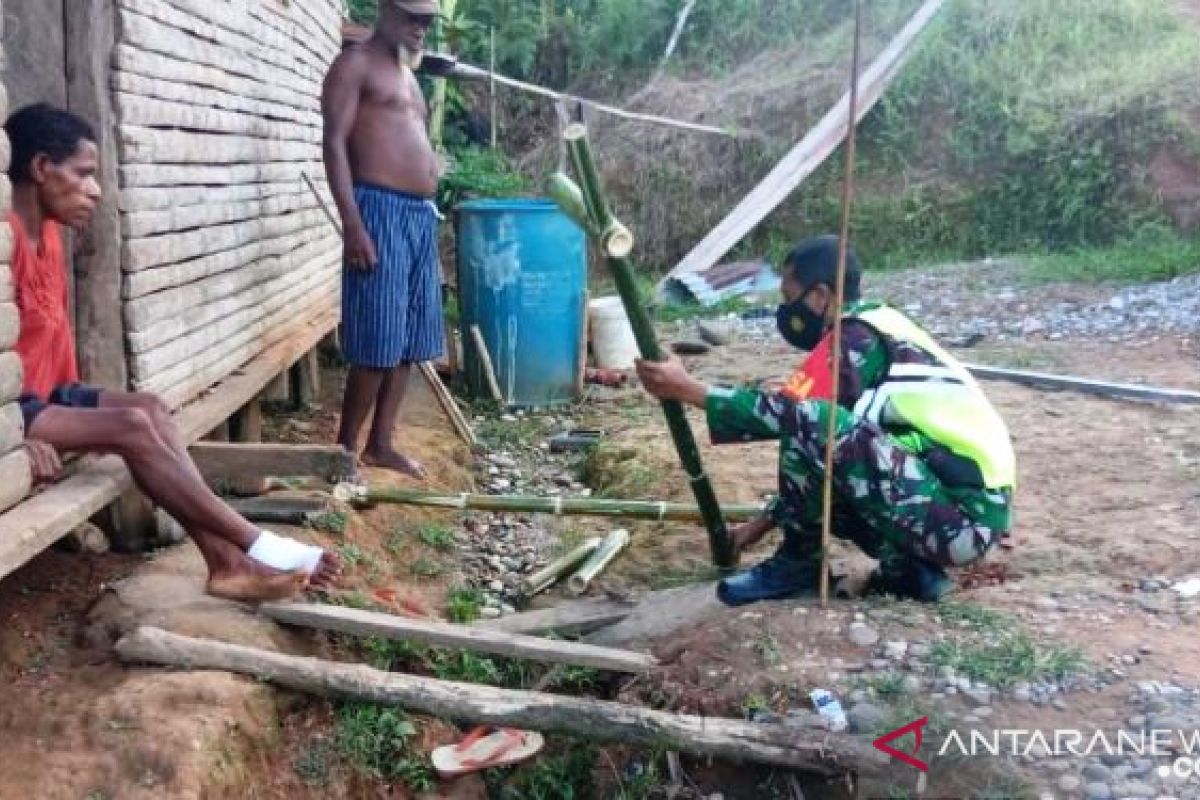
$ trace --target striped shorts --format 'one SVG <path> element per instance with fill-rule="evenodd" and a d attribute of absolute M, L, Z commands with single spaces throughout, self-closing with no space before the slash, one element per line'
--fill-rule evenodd
<path fill-rule="evenodd" d="M 444 334 L 442 318 L 441 273 L 438 256 L 437 235 L 438 216 L 432 202 L 416 195 L 367 184 L 355 185 L 355 199 L 365 225 L 376 247 L 378 262 L 374 270 L 366 271 L 345 266 L 343 272 L 342 313 L 344 358 L 353 366 L 377 369 L 389 369 L 402 364 L 435 360 L 443 354 Z"/>

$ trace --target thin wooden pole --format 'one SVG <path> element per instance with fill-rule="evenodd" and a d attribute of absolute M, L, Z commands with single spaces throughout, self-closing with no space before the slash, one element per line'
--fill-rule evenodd
<path fill-rule="evenodd" d="M 633 266 L 627 257 L 634 241 L 628 231 L 613 218 L 603 192 L 588 140 L 586 125 L 573 123 L 564 131 L 563 136 L 580 185 L 593 230 L 602 232 L 600 241 L 643 358 L 653 361 L 662 361 L 666 358 L 659 343 L 636 281 Z M 682 404 L 676 401 L 662 401 L 661 406 L 681 463 L 687 474 L 708 535 L 714 564 L 723 569 L 733 568 L 736 557 L 715 492 L 704 468 L 699 449 Z"/>
<path fill-rule="evenodd" d="M 851 213 L 854 195 L 858 85 L 861 38 L 861 0 L 854 0 L 854 29 L 850 78 L 851 82 L 849 112 L 836 285 L 834 295 L 835 316 L 832 335 L 831 394 L 828 407 L 828 421 L 824 471 L 822 521 L 820 599 L 822 607 L 827 607 L 829 598 L 829 562 L 832 537 L 833 475 L 837 425 L 839 410 L 840 373 L 842 353 L 842 310 L 844 302 L 846 267 Z"/>
<path fill-rule="evenodd" d="M 495 77 L 496 73 L 496 42 L 495 29 L 493 25 L 490 29 L 490 57 L 489 80 L 490 110 L 490 143 L 493 150 L 497 149 L 498 141 L 497 108 L 498 110 L 496 83 Z"/>

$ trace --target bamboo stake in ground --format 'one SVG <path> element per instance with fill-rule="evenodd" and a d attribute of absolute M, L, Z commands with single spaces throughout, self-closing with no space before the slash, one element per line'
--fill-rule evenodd
<path fill-rule="evenodd" d="M 850 78 L 851 82 L 844 182 L 843 189 L 836 284 L 834 294 L 835 317 L 832 331 L 831 393 L 829 404 L 823 487 L 822 530 L 822 551 L 819 583 L 821 607 L 827 607 L 829 598 L 829 566 L 832 535 L 833 476 L 839 401 L 842 347 L 842 310 L 844 299 L 846 266 L 850 225 L 850 216 L 853 200 L 856 135 L 856 121 L 861 30 L 861 0 L 854 0 L 854 29 Z"/>
<path fill-rule="evenodd" d="M 493 400 L 500 405 L 505 405 L 505 399 L 500 387 L 490 354 L 480 329 L 477 325 L 471 325 L 470 332 L 472 343 L 475 348 L 488 388 Z"/>
<path fill-rule="evenodd" d="M 623 742 L 736 762 L 752 762 L 803 770 L 832 777 L 860 767 L 882 767 L 884 755 L 850 736 L 774 724 L 749 723 L 736 720 L 675 714 L 598 700 L 501 689 L 384 672 L 366 667 L 292 656 L 254 648 L 181 636 L 158 629 L 142 627 L 119 641 L 115 649 L 125 662 L 159 664 L 190 669 L 214 669 L 240 673 L 310 694 L 396 706 L 463 724 L 486 724 L 568 734 L 594 740 Z"/>
<path fill-rule="evenodd" d="M 574 124 L 567 127 L 563 134 L 592 224 L 589 228 L 603 232 L 602 245 L 643 359 L 659 361 L 666 360 L 639 292 L 632 266 L 627 257 L 632 245 L 632 237 L 612 216 L 604 197 L 588 140 L 586 126 Z M 735 562 L 735 555 L 715 493 L 704 470 L 699 450 L 682 405 L 674 401 L 662 401 L 662 406 L 674 444 L 687 474 L 707 531 L 713 560 L 719 568 L 732 568 Z"/>

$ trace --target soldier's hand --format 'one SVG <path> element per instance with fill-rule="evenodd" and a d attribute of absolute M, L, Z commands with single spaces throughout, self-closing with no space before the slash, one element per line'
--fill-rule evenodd
<path fill-rule="evenodd" d="M 368 232 L 362 226 L 353 226 L 348 228 L 345 235 L 344 250 L 345 261 L 351 268 L 364 271 L 374 270 L 378 260 L 374 243 Z"/>
<path fill-rule="evenodd" d="M 665 361 L 659 362 L 637 359 L 635 363 L 637 374 L 644 388 L 651 394 L 661 400 L 676 400 L 703 408 L 707 395 L 707 386 L 689 375 L 680 360 L 672 356 Z"/>
<path fill-rule="evenodd" d="M 34 484 L 48 483 L 56 480 L 61 476 L 63 469 L 61 459 L 55 448 L 47 443 L 36 440 L 25 440 L 24 445 L 30 460 Z"/>

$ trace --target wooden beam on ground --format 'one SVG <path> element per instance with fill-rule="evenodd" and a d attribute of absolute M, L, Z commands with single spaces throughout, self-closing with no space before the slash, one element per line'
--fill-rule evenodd
<path fill-rule="evenodd" d="M 690 251 L 659 285 L 660 291 L 666 280 L 680 275 L 707 270 L 722 258 L 799 187 L 840 145 L 847 135 L 850 100 L 848 91 L 839 101 L 745 198 L 741 203 Z M 863 74 L 859 81 L 856 121 L 862 121 L 903 67 L 918 37 L 938 12 L 945 0 L 925 0 L 906 25 Z"/>
<path fill-rule="evenodd" d="M 465 724 L 486 724 L 568 734 L 594 740 L 621 742 L 736 762 L 760 763 L 832 776 L 859 769 L 882 767 L 885 756 L 852 736 L 820 731 L 806 731 L 788 726 L 668 713 L 618 703 L 449 682 L 377 670 L 364 666 L 330 662 L 182 636 L 143 626 L 119 641 L 115 648 L 124 662 L 151 663 L 182 668 L 225 670 L 267 680 L 284 687 L 324 697 L 351 699 L 395 706 Z"/>
<path fill-rule="evenodd" d="M 982 365 L 968 364 L 967 368 L 978 378 L 988 380 L 1007 381 L 1035 388 L 1072 391 L 1108 398 L 1177 404 L 1200 404 L 1200 392 L 1187 390 L 1160 388 L 1130 384 L 1113 383 L 1075 377 L 1001 368 Z"/>
<path fill-rule="evenodd" d="M 206 480 L 228 480 L 272 476 L 318 476 L 335 482 L 357 474 L 357 466 L 354 456 L 343 448 L 335 445 L 302 445 L 204 442 L 191 446 L 190 453 Z"/>
<path fill-rule="evenodd" d="M 450 422 L 459 437 L 472 448 L 476 447 L 478 442 L 473 429 L 457 405 L 453 397 L 429 362 L 423 362 L 418 365 L 419 370 Z"/>
<path fill-rule="evenodd" d="M 584 635 L 624 620 L 635 610 L 636 604 L 601 599 L 571 601 L 549 608 L 508 615 L 497 619 L 476 621 L 475 626 L 509 633 L 536 636 L 558 635 L 567 637 Z"/>
<path fill-rule="evenodd" d="M 295 603 L 273 603 L 260 606 L 259 612 L 281 623 L 362 636 L 377 636 L 395 640 L 418 641 L 430 645 L 558 664 L 566 664 L 618 672 L 633 673 L 645 672 L 657 664 L 653 656 L 626 650 L 512 634 L 478 627 L 409 619 L 381 613 L 336 606 Z"/>
<path fill-rule="evenodd" d="M 252 522 L 271 523 L 293 525 L 303 525 L 313 517 L 328 511 L 328 499 L 319 497 L 265 496 L 229 501 L 230 506 L 239 514 Z"/>

